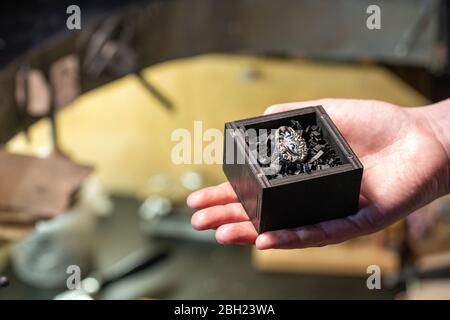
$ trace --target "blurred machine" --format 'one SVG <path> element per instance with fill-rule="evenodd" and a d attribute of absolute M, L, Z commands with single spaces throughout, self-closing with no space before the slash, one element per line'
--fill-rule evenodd
<path fill-rule="evenodd" d="M 31 156 L 37 161 L 51 161 L 51 155 L 68 158 L 77 166 L 91 165 L 106 191 L 136 198 L 140 204 L 133 213 L 139 221 L 139 228 L 128 233 L 120 229 L 124 226 L 131 228 L 125 214 L 111 236 L 114 241 L 127 241 L 119 236 L 141 231 L 153 239 L 180 240 L 191 254 L 211 263 L 212 271 L 226 265 L 210 248 L 201 253 L 195 252 L 213 241 L 213 234 L 193 232 L 189 224 L 189 211 L 183 206 L 186 195 L 197 188 L 224 180 L 220 166 L 174 165 L 170 160 L 171 134 L 175 128 L 186 128 L 191 131 L 194 120 L 202 120 L 206 128 L 222 128 L 224 121 L 260 114 L 267 105 L 279 102 L 312 99 L 326 96 L 380 99 L 407 106 L 423 105 L 429 101 L 387 69 L 367 62 L 374 61 L 396 66 L 413 66 L 422 68 L 431 74 L 448 74 L 449 68 L 449 7 L 447 1 L 380 1 L 382 25 L 389 33 L 366 29 L 367 8 L 373 1 L 346 0 L 334 1 L 300 0 L 187 0 L 79 1 L 82 17 L 82 30 L 66 30 L 66 9 L 72 2 L 65 1 L 36 1 L 24 10 L 18 2 L 0 4 L 0 12 L 8 14 L 0 20 L 0 139 L 6 152 Z M 229 261 L 252 257 L 253 267 L 260 271 L 280 273 L 295 272 L 329 274 L 344 276 L 365 276 L 365 266 L 376 262 L 393 275 L 392 286 L 404 284 L 405 245 L 408 238 L 406 225 L 402 223 L 383 233 L 327 248 L 292 251 L 288 255 L 282 251 L 255 252 L 244 256 L 234 249 L 222 249 Z M 188 270 L 197 271 L 198 260 L 188 263 L 175 257 L 175 264 L 186 264 Z M 205 288 L 216 287 L 219 280 L 202 275 L 205 279 Z M 77 208 L 73 203 L 67 203 L 55 216 Z M 276 278 L 287 287 L 290 281 Z M 67 189 L 67 198 L 77 194 Z M 55 244 L 45 238 L 43 244 Z M 188 254 L 182 253 L 183 259 L 189 259 Z"/>
<path fill-rule="evenodd" d="M 286 0 L 274 2 L 270 0 L 169 0 L 113 1 L 79 1 L 82 17 L 82 30 L 68 30 L 66 26 L 68 1 L 36 1 L 24 7 L 20 1 L 1 3 L 0 12 L 4 15 L 0 22 L 0 95 L 3 99 L 0 114 L 0 141 L 4 142 L 20 129 L 26 127 L 35 119 L 55 112 L 69 103 L 78 95 L 127 74 L 135 73 L 149 91 L 168 109 L 177 108 L 154 86 L 140 75 L 141 68 L 165 61 L 212 52 L 243 53 L 289 57 L 300 56 L 343 61 L 373 60 L 392 64 L 420 66 L 442 72 L 448 72 L 449 50 L 448 2 L 440 0 L 376 1 L 381 10 L 381 30 L 369 30 L 366 24 L 373 1 L 345 0 L 336 1 L 316 0 Z M 37 97 L 33 94 L 38 88 L 47 92 Z"/>

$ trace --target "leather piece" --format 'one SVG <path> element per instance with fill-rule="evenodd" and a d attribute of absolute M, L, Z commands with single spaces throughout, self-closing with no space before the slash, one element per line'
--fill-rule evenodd
<path fill-rule="evenodd" d="M 73 199 L 73 196 L 87 176 L 93 171 L 91 167 L 77 164 L 68 159 L 61 156 L 53 156 L 44 159 L 8 153 L 4 150 L 0 150 L 0 211 L 16 211 L 25 212 L 40 218 L 51 218 L 65 211 Z"/>

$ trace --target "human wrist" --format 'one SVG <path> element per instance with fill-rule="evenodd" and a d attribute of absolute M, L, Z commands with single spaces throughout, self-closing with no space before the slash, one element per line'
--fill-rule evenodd
<path fill-rule="evenodd" d="M 447 190 L 450 194 L 450 98 L 437 103 L 416 109 L 421 114 L 421 118 L 432 131 L 437 141 L 442 147 L 447 157 L 448 172 L 449 176 L 449 181 Z"/>

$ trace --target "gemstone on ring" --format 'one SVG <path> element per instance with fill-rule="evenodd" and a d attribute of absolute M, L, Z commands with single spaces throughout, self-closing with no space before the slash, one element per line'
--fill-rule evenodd
<path fill-rule="evenodd" d="M 292 162 L 303 162 L 306 158 L 308 153 L 308 149 L 305 141 L 292 127 L 286 126 L 281 126 L 276 130 L 275 135 L 275 143 L 276 151 L 281 159 Z"/>

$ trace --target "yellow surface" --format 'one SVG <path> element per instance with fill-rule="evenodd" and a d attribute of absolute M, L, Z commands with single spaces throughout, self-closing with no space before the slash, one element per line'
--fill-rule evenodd
<path fill-rule="evenodd" d="M 445 278 L 439 279 L 422 280 L 415 287 L 407 291 L 406 294 L 401 295 L 397 298 L 409 300 L 450 300 L 450 281 Z"/>
<path fill-rule="evenodd" d="M 74 159 L 95 166 L 102 182 L 108 190 L 117 191 L 144 197 L 158 189 L 155 185 L 166 186 L 162 192 L 182 201 L 188 191 L 181 186 L 179 175 L 193 169 L 206 177 L 206 185 L 224 180 L 220 165 L 173 165 L 170 158 L 170 151 L 175 144 L 170 138 L 172 131 L 177 128 L 186 128 L 192 131 L 194 120 L 203 120 L 203 129 L 216 128 L 223 130 L 224 122 L 261 114 L 270 104 L 328 97 L 380 99 L 407 106 L 421 105 L 426 103 L 425 99 L 385 69 L 369 65 L 347 65 L 314 63 L 302 60 L 283 60 L 245 56 L 207 55 L 162 64 L 145 69 L 145 76 L 158 88 L 175 103 L 175 112 L 168 111 L 132 76 L 123 78 L 83 95 L 58 115 L 57 120 L 61 149 Z M 26 153 L 44 154 L 51 150 L 48 121 L 42 120 L 30 129 L 32 145 L 26 143 L 22 134 L 16 137 L 7 145 L 10 151 Z M 245 73 L 253 68 L 259 76 L 255 81 L 245 80 Z"/>
<path fill-rule="evenodd" d="M 253 263 L 257 270 L 275 272 L 299 272 L 311 274 L 330 274 L 339 275 L 368 276 L 367 267 L 371 265 L 375 265 L 379 266 L 383 275 L 391 274 L 397 272 L 400 266 L 400 259 L 397 253 L 372 244 L 359 244 L 353 245 L 349 242 L 343 244 L 331 245 L 323 247 L 291 250 L 269 250 L 263 251 L 253 250 Z"/>

